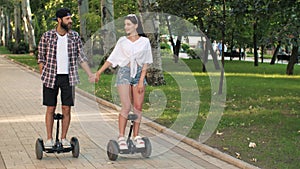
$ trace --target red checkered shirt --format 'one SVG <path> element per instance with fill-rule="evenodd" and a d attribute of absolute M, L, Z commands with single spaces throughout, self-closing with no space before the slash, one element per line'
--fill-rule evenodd
<path fill-rule="evenodd" d="M 54 88 L 55 81 L 57 72 L 57 63 L 56 58 L 57 42 L 58 38 L 55 29 L 54 29 L 44 33 L 40 40 L 38 47 L 38 63 L 44 63 L 43 70 L 42 69 L 41 79 L 44 85 L 49 88 Z M 78 63 L 87 62 L 87 58 L 84 53 L 83 51 L 83 47 L 82 42 L 78 33 L 74 31 L 69 31 L 67 35 L 68 41 L 68 46 L 67 44 L 68 49 L 69 65 L 69 82 L 71 86 L 73 86 L 79 83 L 78 67 Z"/>

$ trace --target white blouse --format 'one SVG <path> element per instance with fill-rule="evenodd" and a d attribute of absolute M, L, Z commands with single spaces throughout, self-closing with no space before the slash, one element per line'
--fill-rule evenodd
<path fill-rule="evenodd" d="M 130 62 L 130 76 L 134 78 L 136 76 L 137 70 L 137 65 L 142 66 L 145 64 L 151 64 L 153 61 L 150 42 L 148 38 L 144 37 L 141 37 L 137 40 L 133 42 L 128 39 L 127 37 L 123 36 L 118 40 L 116 45 L 114 49 L 108 58 L 107 61 L 111 63 L 113 67 L 114 67 L 118 66 L 123 67 L 129 64 Z"/>

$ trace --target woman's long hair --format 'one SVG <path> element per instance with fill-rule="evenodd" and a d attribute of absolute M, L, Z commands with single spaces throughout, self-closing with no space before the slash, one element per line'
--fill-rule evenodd
<path fill-rule="evenodd" d="M 130 20 L 133 24 L 138 24 L 138 25 L 137 29 L 136 29 L 139 36 L 147 37 L 144 32 L 144 30 L 141 22 L 139 18 L 136 14 L 130 14 L 126 16 L 125 19 L 126 21 L 126 19 Z"/>

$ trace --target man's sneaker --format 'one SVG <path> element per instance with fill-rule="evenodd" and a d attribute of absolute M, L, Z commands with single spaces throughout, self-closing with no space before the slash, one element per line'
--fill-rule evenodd
<path fill-rule="evenodd" d="M 119 149 L 122 150 L 127 150 L 128 148 L 125 138 L 126 137 L 119 137 L 118 140 Z"/>
<path fill-rule="evenodd" d="M 66 139 L 62 139 L 61 141 L 64 148 L 68 147 L 72 147 L 71 146 L 70 142 Z"/>
<path fill-rule="evenodd" d="M 145 144 L 142 138 L 143 137 L 137 136 L 136 136 L 133 141 L 134 145 L 135 143 L 136 148 L 144 148 L 145 146 Z"/>
<path fill-rule="evenodd" d="M 52 148 L 54 146 L 54 142 L 53 139 L 49 139 L 45 142 L 44 147 L 47 148 Z"/>

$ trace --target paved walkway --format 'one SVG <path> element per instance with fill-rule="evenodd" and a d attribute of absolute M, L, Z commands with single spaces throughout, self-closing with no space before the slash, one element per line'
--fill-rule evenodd
<path fill-rule="evenodd" d="M 122 156 L 116 161 L 112 162 L 107 158 L 106 151 L 106 144 L 108 140 L 117 136 L 117 111 L 99 104 L 93 99 L 88 98 L 77 92 L 76 95 L 76 105 L 73 109 L 71 125 L 68 133 L 68 137 L 76 136 L 79 140 L 80 144 L 80 154 L 79 158 L 73 158 L 71 153 L 57 154 L 44 154 L 43 160 L 37 160 L 35 154 L 35 142 L 38 137 L 45 138 L 46 134 L 44 121 L 45 107 L 41 105 L 41 99 L 42 93 L 41 86 L 41 82 L 38 74 L 10 61 L 2 56 L 0 56 L 0 159 L 0 169 L 30 169 L 53 168 L 92 168 L 128 168 L 132 169 L 145 168 L 156 168 L 179 169 L 184 168 L 193 169 L 209 168 L 212 169 L 223 168 L 233 169 L 237 167 L 209 155 L 175 139 L 167 135 L 161 133 L 147 125 L 143 124 L 141 134 L 150 138 L 152 145 L 153 152 L 150 158 L 142 158 L 140 154 Z"/>

